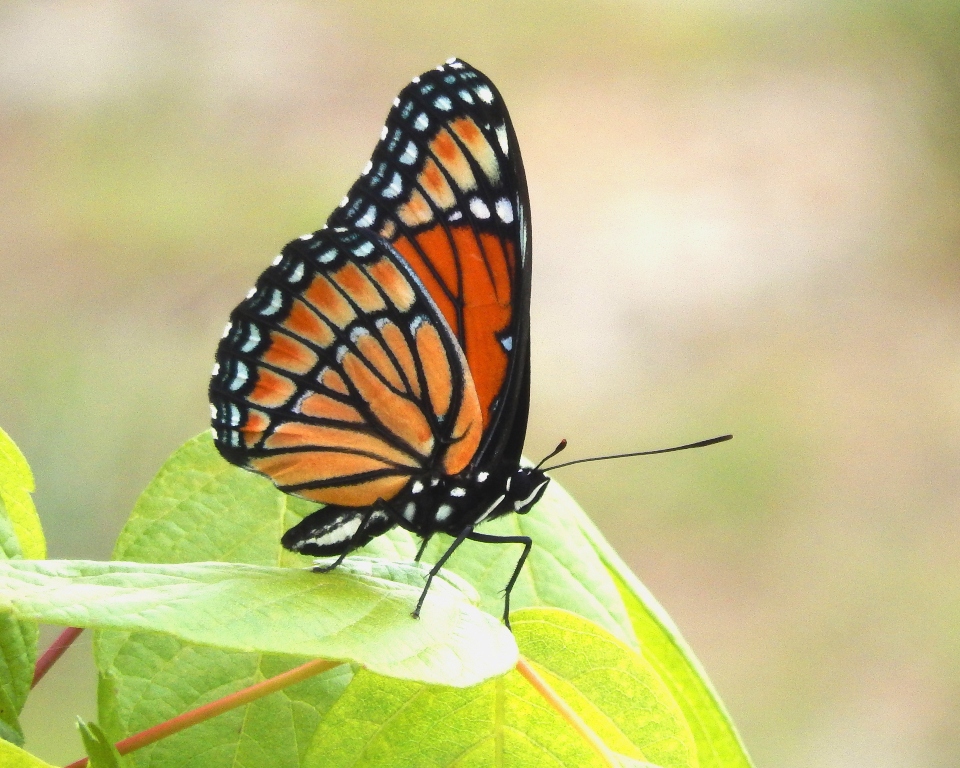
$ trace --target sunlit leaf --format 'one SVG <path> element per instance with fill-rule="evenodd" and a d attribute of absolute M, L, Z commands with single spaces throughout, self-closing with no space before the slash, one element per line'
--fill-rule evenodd
<path fill-rule="evenodd" d="M 307 768 L 363 765 L 368 768 L 409 765 L 530 767 L 537 766 L 601 766 L 606 764 L 581 736 L 517 671 L 465 690 L 386 679 L 362 670 L 320 724 L 306 759 Z M 512 622 L 522 653 L 613 751 L 624 753 L 632 760 L 650 760 L 669 768 L 685 768 L 697 765 L 692 737 L 675 702 L 660 679 L 643 657 L 595 624 L 565 611 L 530 609 L 517 612 Z"/>
<path fill-rule="evenodd" d="M 0 614 L 0 738 L 22 745 L 23 736 L 18 714 L 22 711 L 31 687 L 37 655 L 38 628 L 35 622 L 19 619 L 9 614 Z M 6 560 L 20 557 L 20 546 L 11 523 L 4 513 L 3 504 L 0 500 L 0 563 Z"/>
<path fill-rule="evenodd" d="M 0 428 L 0 498 L 12 523 L 24 557 L 30 559 L 42 559 L 46 557 L 46 544 L 39 518 L 31 496 L 35 488 L 34 478 L 25 457 L 10 437 Z"/>
<path fill-rule="evenodd" d="M 358 662 L 380 674 L 456 686 L 471 685 L 509 670 L 516 662 L 516 646 L 508 630 L 472 604 L 462 590 L 470 587 L 439 578 L 418 622 L 410 616 L 421 589 L 426 567 L 355 558 L 349 565 L 324 575 L 307 570 L 220 563 L 170 565 L 83 561 L 0 561 L 0 610 L 10 611 L 19 618 L 74 626 L 163 632 L 192 643 L 243 652 L 280 653 Z"/>
<path fill-rule="evenodd" d="M 4 740 L 0 739 L 0 765 L 4 768 L 54 768 L 54 767 L 29 753 L 14 744 Z"/>

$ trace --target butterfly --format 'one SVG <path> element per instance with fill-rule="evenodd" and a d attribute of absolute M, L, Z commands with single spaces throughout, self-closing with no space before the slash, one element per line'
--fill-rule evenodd
<path fill-rule="evenodd" d="M 226 460 L 269 478 L 281 491 L 325 505 L 282 535 L 282 546 L 305 555 L 335 556 L 334 568 L 351 552 L 398 525 L 422 538 L 418 561 L 433 534 L 448 533 L 454 540 L 430 572 L 413 616 L 418 616 L 433 577 L 464 540 L 524 547 L 505 589 L 503 621 L 509 626 L 510 595 L 532 546 L 530 537 L 494 535 L 475 530 L 482 523 L 510 513 L 526 514 L 541 497 L 550 481 L 544 471 L 519 464 L 529 410 L 530 362 L 531 229 L 527 187 L 517 139 L 504 102 L 491 80 L 462 60 L 453 59 L 413 79 L 394 100 L 371 159 L 323 228 L 288 243 L 233 312 L 218 347 L 209 392 L 215 446 Z"/>

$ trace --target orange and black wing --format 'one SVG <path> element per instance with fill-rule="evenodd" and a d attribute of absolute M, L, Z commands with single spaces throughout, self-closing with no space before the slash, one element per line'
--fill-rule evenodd
<path fill-rule="evenodd" d="M 526 184 L 516 137 L 502 97 L 489 79 L 461 60 L 454 59 L 414 79 L 395 99 L 379 142 L 360 178 L 328 221 L 328 226 L 371 230 L 379 234 L 406 261 L 435 303 L 464 353 L 476 387 L 483 421 L 483 437 L 477 456 L 479 466 L 518 461 L 526 428 L 529 394 L 530 224 Z"/>
<path fill-rule="evenodd" d="M 217 351 L 217 365 L 209 387 L 216 447 L 229 461 L 269 477 L 282 491 L 348 511 L 355 508 L 366 522 L 391 526 L 383 512 L 369 518 L 380 502 L 392 499 L 414 478 L 436 470 L 455 475 L 471 463 L 482 438 L 482 414 L 469 369 L 458 344 L 436 306 L 407 264 L 378 235 L 367 231 L 327 228 L 289 243 L 233 312 Z M 347 515 L 340 527 L 360 526 L 360 517 Z"/>

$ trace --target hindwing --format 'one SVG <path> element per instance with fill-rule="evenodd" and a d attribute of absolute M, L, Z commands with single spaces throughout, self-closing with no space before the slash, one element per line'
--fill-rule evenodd
<path fill-rule="evenodd" d="M 434 470 L 456 475 L 471 463 L 482 438 L 483 425 L 480 405 L 467 362 L 445 319 L 408 265 L 385 240 L 370 231 L 327 228 L 289 243 L 233 312 L 217 351 L 217 367 L 211 382 L 212 421 L 217 449 L 232 462 L 269 477 L 282 491 L 325 504 L 364 508 L 397 495 L 411 479 Z"/>

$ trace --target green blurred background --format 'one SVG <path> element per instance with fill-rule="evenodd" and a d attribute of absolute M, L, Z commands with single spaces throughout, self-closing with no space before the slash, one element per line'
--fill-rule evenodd
<path fill-rule="evenodd" d="M 75 2 L 4 2 L 0 15 L 0 418 L 34 467 L 51 557 L 105 558 L 138 493 L 171 451 L 207 425 L 206 387 L 214 348 L 228 313 L 285 241 L 319 226 L 363 167 L 393 96 L 412 76 L 457 54 L 492 76 L 509 104 L 526 161 L 535 233 L 532 414 L 526 453 L 537 458 L 567 436 L 569 457 L 660 447 L 731 431 L 736 441 L 700 452 L 569 468 L 560 476 L 678 622 L 721 693 L 760 768 L 952 768 L 960 764 L 960 160 L 960 4 L 745 0 L 555 2 Z M 37 690 L 24 715 L 30 749 L 62 763 L 81 754 L 71 716 L 95 717 L 94 672 L 82 643 Z"/>

